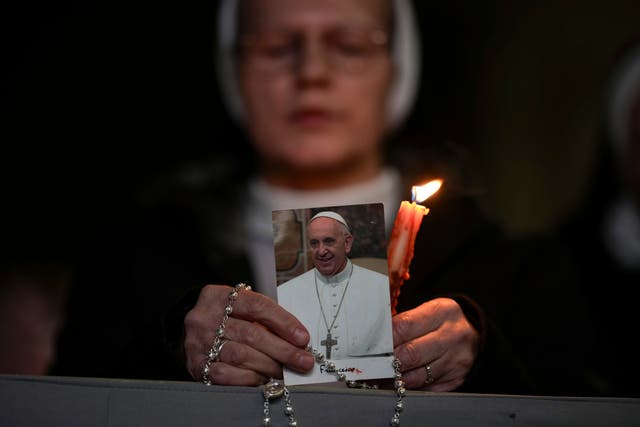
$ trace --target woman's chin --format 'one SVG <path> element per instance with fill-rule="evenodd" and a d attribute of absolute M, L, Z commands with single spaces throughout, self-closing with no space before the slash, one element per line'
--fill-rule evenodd
<path fill-rule="evenodd" d="M 353 161 L 353 157 L 343 150 L 343 147 L 332 147 L 326 145 L 322 147 L 315 147 L 312 149 L 305 149 L 301 147 L 285 154 L 282 159 L 282 163 L 293 169 L 302 171 L 306 169 L 314 171 L 321 170 L 329 170 L 338 169 Z"/>

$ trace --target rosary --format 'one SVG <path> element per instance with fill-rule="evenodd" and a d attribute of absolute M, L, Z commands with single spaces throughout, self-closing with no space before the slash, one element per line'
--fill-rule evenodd
<path fill-rule="evenodd" d="M 290 393 L 288 389 L 281 380 L 272 379 L 263 386 L 264 406 L 263 415 L 263 424 L 265 427 L 269 426 L 271 421 L 270 410 L 270 401 L 284 396 L 285 402 L 284 414 L 288 417 L 288 427 L 297 427 L 297 423 Z M 389 424 L 394 427 L 400 425 L 400 414 L 404 408 L 403 398 L 406 393 L 400 370 L 399 371 L 400 363 L 396 357 L 392 364 L 394 371 L 394 384 L 396 392 L 396 400 L 394 406 L 394 412 Z M 328 374 L 335 375 L 338 381 L 345 381 L 345 374 L 337 371 L 334 363 L 325 359 L 323 354 L 316 351 L 309 347 L 307 349 L 313 353 L 317 362 L 325 365 L 325 370 Z M 370 385 L 362 381 L 351 381 L 346 381 L 346 385 L 350 388 L 377 389 L 377 385 Z"/>
<path fill-rule="evenodd" d="M 246 290 L 251 290 L 251 286 L 239 282 L 229 294 L 222 321 L 216 332 L 215 338 L 207 356 L 201 372 L 203 384 L 211 385 L 210 370 L 211 365 L 218 357 L 225 342 L 224 333 L 228 319 L 233 310 L 232 306 L 241 291 Z M 263 411 L 263 426 L 268 427 L 271 422 L 270 401 L 281 397 L 285 399 L 284 413 L 288 420 L 288 427 L 298 427 L 293 405 L 291 399 L 291 394 L 282 380 L 272 379 L 261 387 L 264 398 Z M 346 375 L 336 369 L 335 363 L 330 360 L 309 345 L 306 349 L 313 354 L 316 362 L 323 366 L 326 373 L 335 376 L 337 381 L 345 382 L 349 388 L 378 389 L 377 385 L 370 385 L 362 381 L 346 381 Z M 394 427 L 400 425 L 400 413 L 404 410 L 403 399 L 406 393 L 405 385 L 400 370 L 400 361 L 395 357 L 392 363 L 394 375 L 394 384 L 396 395 L 393 414 L 389 424 Z M 327 344 L 327 356 L 330 356 L 331 344 Z M 327 341 L 331 340 L 330 332 L 328 332 Z"/>

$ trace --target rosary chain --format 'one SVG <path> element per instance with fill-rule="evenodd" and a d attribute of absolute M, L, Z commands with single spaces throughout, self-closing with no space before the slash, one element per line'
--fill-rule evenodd
<path fill-rule="evenodd" d="M 263 426 L 268 427 L 271 421 L 269 407 L 269 400 L 280 397 L 284 395 L 285 399 L 285 406 L 284 413 L 289 418 L 288 427 L 297 427 L 297 422 L 294 416 L 294 409 L 290 397 L 290 393 L 286 386 L 278 380 L 271 379 L 268 383 L 263 386 L 263 392 L 265 400 L 264 405 L 264 411 Z M 398 358 L 394 358 L 392 365 L 394 372 L 394 386 L 396 393 L 396 400 L 394 406 L 394 412 L 390 422 L 391 427 L 398 427 L 400 424 L 400 415 L 404 408 L 403 399 L 406 393 L 405 383 L 402 378 L 402 374 L 400 370 L 401 363 Z M 324 355 L 308 345 L 307 350 L 313 354 L 317 363 L 325 365 L 325 371 L 329 374 L 335 375 L 338 381 L 345 381 L 346 377 L 345 374 L 337 370 L 334 362 L 330 360 L 326 360 Z M 350 388 L 375 389 L 379 387 L 375 384 L 371 385 L 363 381 L 358 381 L 350 380 L 345 383 Z"/>
<path fill-rule="evenodd" d="M 210 377 L 210 370 L 212 364 L 218 356 L 224 344 L 224 334 L 229 317 L 233 311 L 233 304 L 236 300 L 240 292 L 244 290 L 251 290 L 251 286 L 247 285 L 244 283 L 240 283 L 235 286 L 233 290 L 229 293 L 227 303 L 224 310 L 224 314 L 220 324 L 216 330 L 216 334 L 213 343 L 206 356 L 207 356 L 202 369 L 202 382 L 208 386 L 212 385 L 213 383 Z"/>

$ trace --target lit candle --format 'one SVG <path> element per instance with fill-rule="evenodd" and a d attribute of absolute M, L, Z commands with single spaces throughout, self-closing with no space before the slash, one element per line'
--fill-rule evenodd
<path fill-rule="evenodd" d="M 423 218 L 428 214 L 429 209 L 415 202 L 422 202 L 438 191 L 442 184 L 442 180 L 432 180 L 423 186 L 412 186 L 412 202 L 402 201 L 395 220 L 387 250 L 388 254 L 388 270 L 390 279 L 391 305 L 392 314 L 396 314 L 396 307 L 401 287 L 405 280 L 409 280 L 409 267 L 413 257 L 415 240 Z"/>

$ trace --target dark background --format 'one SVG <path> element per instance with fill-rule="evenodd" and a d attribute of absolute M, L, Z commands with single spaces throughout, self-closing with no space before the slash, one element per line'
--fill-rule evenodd
<path fill-rule="evenodd" d="M 57 245 L 82 233 L 82 228 L 98 218 L 126 211 L 127 204 L 142 197 L 157 177 L 197 161 L 214 165 L 209 173 L 222 176 L 245 173 L 224 159 L 244 157 L 246 145 L 236 143 L 239 134 L 222 108 L 214 77 L 213 51 L 216 2 L 74 2 L 39 3 L 11 2 L 0 10 L 2 34 L 2 138 L 0 158 L 2 190 L 3 234 L 14 236 L 18 246 Z M 604 85 L 611 62 L 630 39 L 637 38 L 640 7 L 638 1 L 556 1 L 518 2 L 499 0 L 487 1 L 417 2 L 423 31 L 423 81 L 417 106 L 405 130 L 412 144 L 425 145 L 446 139 L 462 151 L 482 197 L 483 208 L 515 234 L 549 230 L 577 205 L 590 187 L 603 127 Z"/>

